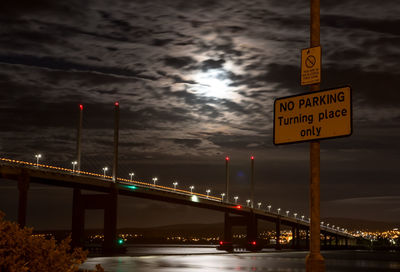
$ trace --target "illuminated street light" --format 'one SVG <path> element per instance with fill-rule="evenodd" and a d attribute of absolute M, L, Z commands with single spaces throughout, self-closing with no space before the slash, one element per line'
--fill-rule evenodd
<path fill-rule="evenodd" d="M 151 179 L 153 180 L 153 186 L 155 186 L 158 179 L 159 178 L 155 177 Z"/>
<path fill-rule="evenodd" d="M 270 212 L 272 206 L 270 205 L 268 205 L 267 208 L 268 208 L 268 212 Z"/>
<path fill-rule="evenodd" d="M 306 216 L 302 215 L 301 218 L 302 221 L 304 221 L 304 217 Z"/>
<path fill-rule="evenodd" d="M 221 193 L 221 202 L 223 202 L 225 194 L 226 193 Z"/>
<path fill-rule="evenodd" d="M 194 186 L 190 186 L 190 188 L 189 186 L 191 194 L 193 194 L 193 192 Z"/>
<path fill-rule="evenodd" d="M 281 208 L 278 208 L 277 211 L 278 215 L 280 212 Z"/>
<path fill-rule="evenodd" d="M 262 203 L 260 202 L 256 205 L 258 205 L 258 209 L 260 209 Z"/>
<path fill-rule="evenodd" d="M 103 167 L 102 169 L 103 171 L 103 175 L 105 179 L 106 176 L 106 172 L 108 171 L 108 167 Z"/>
<path fill-rule="evenodd" d="M 174 190 L 176 190 L 176 186 L 178 185 L 178 182 L 174 181 L 176 182 L 173 182 Z"/>
<path fill-rule="evenodd" d="M 239 197 L 237 196 L 236 196 L 234 197 L 235 203 L 236 205 Z"/>
<path fill-rule="evenodd" d="M 39 160 L 42 156 L 41 154 L 35 154 L 36 161 L 36 165 L 38 168 Z"/>
<path fill-rule="evenodd" d="M 132 171 L 130 174 L 129 172 L 130 180 L 131 182 L 133 179 L 134 173 Z"/>
<path fill-rule="evenodd" d="M 207 195 L 207 199 L 208 198 L 211 191 L 212 190 L 208 189 L 206 191 Z"/>
<path fill-rule="evenodd" d="M 288 209 L 286 212 L 286 216 L 288 217 L 289 213 Z"/>
<path fill-rule="evenodd" d="M 296 220 L 297 218 L 297 213 L 294 213 L 294 216 Z"/>
<path fill-rule="evenodd" d="M 321 222 L 321 226 L 325 225 L 324 224 L 324 222 Z"/>
<path fill-rule="evenodd" d="M 78 162 L 76 161 L 72 161 L 71 164 L 72 162 L 73 172 L 75 172 L 75 168 Z"/>
<path fill-rule="evenodd" d="M 251 206 L 250 205 L 251 200 L 249 199 L 246 200 L 247 206 Z"/>

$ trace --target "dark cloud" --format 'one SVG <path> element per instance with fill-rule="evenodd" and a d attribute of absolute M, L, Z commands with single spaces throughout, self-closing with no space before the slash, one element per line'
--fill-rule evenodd
<path fill-rule="evenodd" d="M 164 61 L 165 65 L 178 69 L 187 66 L 196 62 L 192 57 L 185 56 L 183 57 L 173 57 L 169 56 L 164 59 Z"/>
<path fill-rule="evenodd" d="M 23 0 L 17 0 L 15 1 L 8 1 L 3 4 L 0 13 L 4 16 L 12 18 L 16 16 L 18 17 L 20 16 L 34 14 L 46 14 L 50 13 L 54 16 L 56 15 L 65 17 L 70 16 L 70 18 L 76 17 L 78 14 L 82 14 L 81 11 L 87 6 L 79 1 L 69 1 L 67 2 L 63 1 L 39 0 L 35 1 Z"/>
<path fill-rule="evenodd" d="M 203 61 L 201 65 L 201 69 L 205 71 L 211 69 L 217 69 L 221 68 L 225 61 L 220 59 L 221 60 L 217 60 L 209 59 L 210 60 Z"/>
<path fill-rule="evenodd" d="M 186 146 L 190 148 L 192 148 L 198 146 L 201 142 L 201 140 L 197 139 L 174 139 L 174 142 L 178 144 Z"/>
<path fill-rule="evenodd" d="M 0 55 L 0 62 L 11 64 L 18 64 L 43 68 L 67 70 L 90 71 L 121 76 L 125 76 L 142 78 L 147 79 L 154 79 L 153 77 L 145 76 L 140 74 L 140 71 L 134 71 L 127 69 L 123 69 L 116 67 L 107 67 L 87 65 L 76 63 L 70 62 L 60 58 L 44 57 L 39 57 L 27 55 Z"/>
<path fill-rule="evenodd" d="M 214 191 L 224 189 L 224 155 L 232 155 L 233 190 L 245 198 L 248 187 L 248 153 L 257 153 L 259 185 L 256 198 L 267 197 L 272 204 L 298 208 L 307 214 L 308 144 L 300 144 L 276 147 L 272 145 L 273 101 L 278 97 L 307 92 L 309 88 L 300 86 L 300 50 L 309 45 L 309 2 L 296 0 L 202 1 L 171 0 L 99 2 L 65 1 L 31 1 L 17 0 L 4 3 L 0 11 L 0 100 L 0 150 L 3 155 L 32 161 L 34 152 L 42 152 L 47 161 L 69 167 L 74 156 L 78 103 L 84 103 L 84 168 L 96 171 L 111 163 L 112 153 L 114 101 L 120 101 L 121 176 L 134 169 L 140 179 L 150 179 L 157 173 L 162 184 L 179 176 L 181 185 L 193 184 L 205 191 L 204 179 L 211 182 Z M 329 1 L 321 2 L 322 89 L 351 84 L 353 90 L 354 128 L 352 137 L 321 142 L 322 196 L 330 201 L 323 212 L 334 214 L 344 205 L 339 199 L 385 196 L 399 189 L 394 183 L 398 174 L 396 165 L 400 122 L 399 97 L 399 4 L 366 0 Z M 349 215 L 357 216 L 359 212 L 349 207 Z M 344 190 L 334 190 L 339 182 Z M 385 207 L 387 201 L 377 198 Z M 364 201 L 366 208 L 372 202 Z M 390 220 L 390 213 L 384 216 Z"/>
<path fill-rule="evenodd" d="M 327 26 L 341 29 L 343 28 L 352 29 L 350 28 L 357 29 L 361 29 L 363 30 L 389 34 L 398 35 L 400 34 L 400 30 L 399 28 L 400 24 L 400 20 L 377 19 L 363 18 L 357 18 L 348 16 L 332 15 L 324 15 L 321 19 L 321 26 Z"/>

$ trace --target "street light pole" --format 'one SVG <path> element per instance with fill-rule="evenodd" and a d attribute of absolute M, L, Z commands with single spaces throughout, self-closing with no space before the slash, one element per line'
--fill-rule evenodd
<path fill-rule="evenodd" d="M 106 176 L 106 172 L 108 171 L 108 167 L 103 167 L 103 173 L 104 179 Z"/>
<path fill-rule="evenodd" d="M 36 167 L 38 167 L 39 163 L 39 159 L 43 156 L 41 154 L 37 154 L 35 155 L 36 161 Z"/>
<path fill-rule="evenodd" d="M 130 174 L 129 172 L 130 180 L 130 181 L 134 181 L 133 180 L 134 173 L 132 171 Z"/>

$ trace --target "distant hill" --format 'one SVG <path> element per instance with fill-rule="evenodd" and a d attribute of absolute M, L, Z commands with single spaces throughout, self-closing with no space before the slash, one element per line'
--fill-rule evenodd
<path fill-rule="evenodd" d="M 223 223 L 215 223 L 211 224 L 181 224 L 162 226 L 150 228 L 124 228 L 118 229 L 118 232 L 123 233 L 140 233 L 146 236 L 161 237 L 179 235 L 187 236 L 199 234 L 210 236 L 220 236 L 223 232 Z"/>
<path fill-rule="evenodd" d="M 400 221 L 396 222 L 390 222 L 378 221 L 358 219 L 347 218 L 333 217 L 329 217 L 321 220 L 321 221 L 336 225 L 345 228 L 349 230 L 375 231 L 385 231 L 390 230 L 394 228 L 400 228 Z"/>
<path fill-rule="evenodd" d="M 202 224 L 179 224 L 162 226 L 147 228 L 119 228 L 117 232 L 122 233 L 142 234 L 146 237 L 157 237 L 180 236 L 203 235 L 209 237 L 215 237 L 223 235 L 224 224 L 222 223 Z M 320 221 L 345 228 L 351 231 L 353 230 L 370 231 L 386 231 L 395 228 L 400 228 L 400 222 L 387 222 L 347 218 L 327 217 L 329 218 L 324 218 Z M 259 221 L 259 231 L 266 230 L 275 230 L 275 224 L 271 222 Z M 55 233 L 62 236 L 66 236 L 71 230 L 49 231 L 45 231 L 34 231 L 37 233 Z M 103 229 L 88 229 L 90 230 L 85 230 L 86 234 L 95 234 L 102 233 Z M 245 227 L 235 227 L 234 232 L 246 233 Z M 281 229 L 285 229 L 284 224 Z"/>

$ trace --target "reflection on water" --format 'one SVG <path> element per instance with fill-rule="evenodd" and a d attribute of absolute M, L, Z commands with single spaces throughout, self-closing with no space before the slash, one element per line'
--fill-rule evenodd
<path fill-rule="evenodd" d="M 305 271 L 305 258 L 308 252 L 288 252 L 274 251 L 258 253 L 235 253 L 227 254 L 219 252 L 214 248 L 206 247 L 184 247 L 180 246 L 172 247 L 154 247 L 145 246 L 129 248 L 128 253 L 134 256 L 104 257 L 98 257 L 90 258 L 80 267 L 83 269 L 93 269 L 98 262 L 109 272 L 182 272 L 217 271 L 221 272 L 226 271 L 263 271 L 296 272 Z M 322 253 L 325 259 L 326 271 L 332 272 L 337 271 L 343 272 L 364 271 L 369 272 L 400 271 L 400 253 L 388 252 L 348 251 L 330 251 Z"/>

